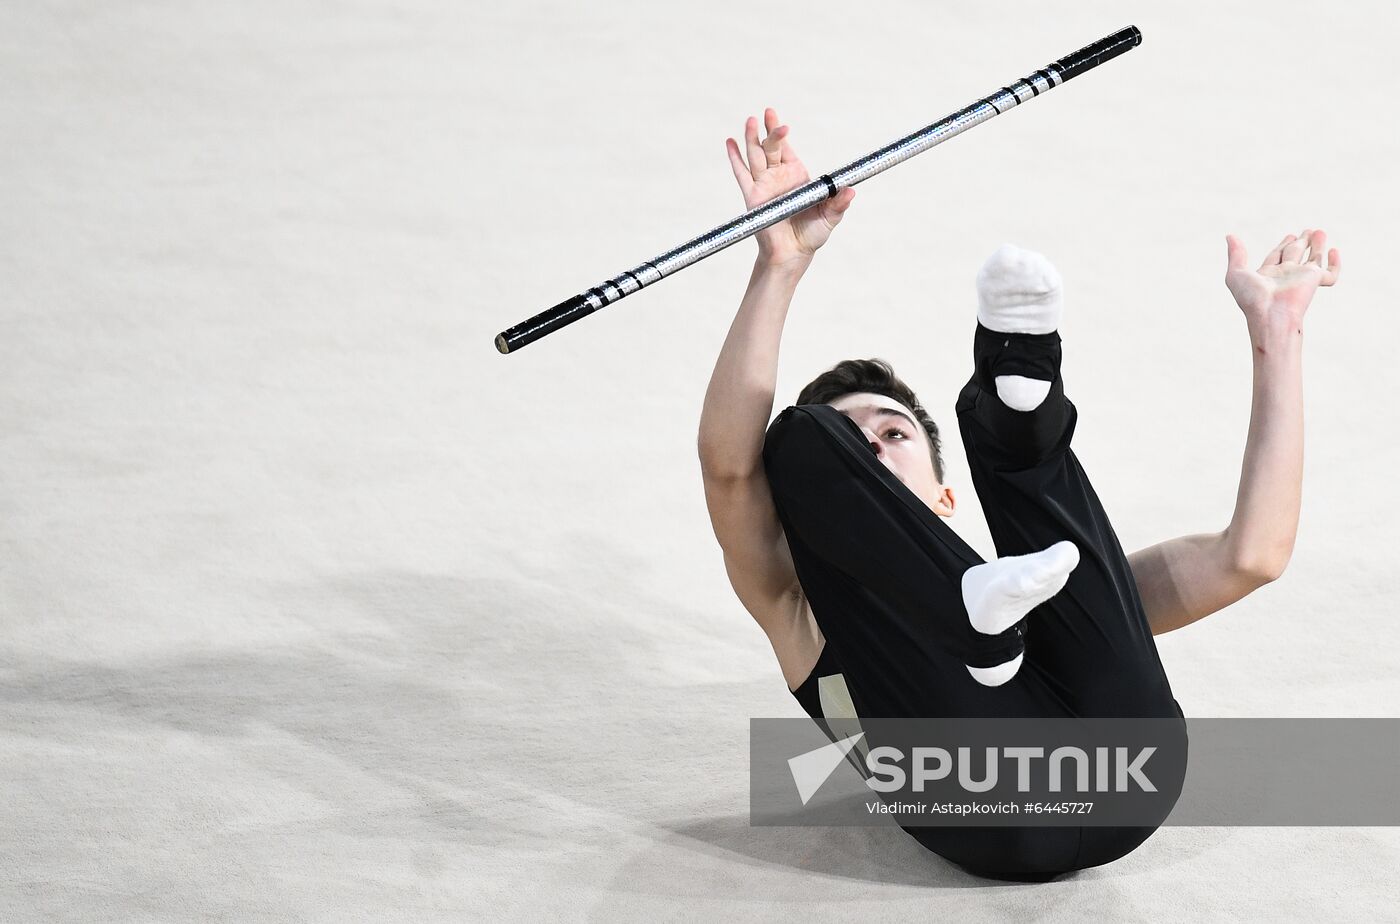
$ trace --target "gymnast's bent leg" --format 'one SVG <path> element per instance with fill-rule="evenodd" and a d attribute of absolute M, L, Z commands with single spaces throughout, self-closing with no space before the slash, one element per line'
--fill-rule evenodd
<path fill-rule="evenodd" d="M 1177 729 L 1170 746 L 1186 748 L 1184 720 L 1166 679 L 1128 561 L 1099 499 L 1071 446 L 1078 410 L 1065 395 L 1062 377 L 1058 272 L 1041 255 L 1004 246 L 979 273 L 979 316 L 974 337 L 974 372 L 957 401 L 958 418 L 973 481 L 999 556 L 1041 547 L 1048 539 L 1070 538 L 1083 556 L 1060 593 L 1031 611 L 1025 625 L 1026 663 L 1017 681 L 1035 679 L 1053 690 L 1076 716 L 1165 718 L 1164 730 Z M 1156 830 L 1152 827 L 1086 829 L 1077 867 L 1098 865 L 1126 854 Z"/>

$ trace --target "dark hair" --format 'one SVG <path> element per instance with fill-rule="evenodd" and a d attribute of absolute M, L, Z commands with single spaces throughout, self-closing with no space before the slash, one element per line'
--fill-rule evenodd
<path fill-rule="evenodd" d="M 804 387 L 795 404 L 826 404 L 846 394 L 866 392 L 884 395 L 908 407 L 922 426 L 929 438 L 934 472 L 940 483 L 944 477 L 944 467 L 941 452 L 941 440 L 938 426 L 919 402 L 913 390 L 898 377 L 889 363 L 877 358 L 863 360 L 844 360 L 818 376 Z"/>

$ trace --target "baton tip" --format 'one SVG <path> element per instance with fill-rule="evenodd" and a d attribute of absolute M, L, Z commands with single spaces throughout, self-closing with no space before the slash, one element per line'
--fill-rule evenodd
<path fill-rule="evenodd" d="M 504 331 L 496 336 L 494 342 L 497 349 L 501 354 L 508 354 L 510 350 Z"/>

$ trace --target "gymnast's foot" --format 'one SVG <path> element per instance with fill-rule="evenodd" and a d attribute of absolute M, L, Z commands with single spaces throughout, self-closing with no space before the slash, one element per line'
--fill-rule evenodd
<path fill-rule="evenodd" d="M 1062 314 L 1062 280 L 1056 268 L 1041 254 L 1004 243 L 986 261 L 977 274 L 978 306 L 977 319 L 983 326 L 995 331 L 1009 333 L 1045 334 L 1057 331 Z M 1018 375 L 1002 375 L 995 378 L 997 393 L 1002 402 L 1015 411 L 1032 411 L 1043 402 L 1051 387 L 1051 382 Z"/>
<path fill-rule="evenodd" d="M 978 632 L 994 635 L 1002 632 L 1019 622 L 1033 608 L 1049 599 L 1063 588 L 1080 559 L 1079 550 L 1073 542 L 1064 539 L 1039 552 L 1015 556 L 1007 556 L 971 567 L 963 575 L 961 584 L 964 603 L 972 626 Z M 1011 679 L 1019 669 L 1024 654 L 1002 664 L 984 668 L 967 667 L 973 678 L 984 685 L 997 686 Z"/>

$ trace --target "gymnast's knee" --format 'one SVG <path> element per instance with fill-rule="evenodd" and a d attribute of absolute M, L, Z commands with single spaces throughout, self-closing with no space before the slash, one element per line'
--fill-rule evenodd
<path fill-rule="evenodd" d="M 822 404 L 789 406 L 779 413 L 767 429 L 762 451 L 763 463 L 770 482 L 807 477 L 829 467 L 831 460 L 840 460 L 840 454 L 853 449 L 859 452 L 870 453 L 856 425 L 830 405 Z M 842 442 L 850 444 L 843 449 Z"/>

